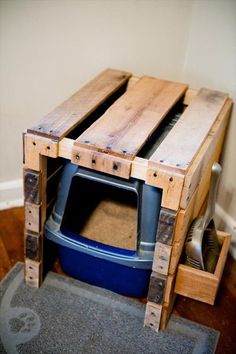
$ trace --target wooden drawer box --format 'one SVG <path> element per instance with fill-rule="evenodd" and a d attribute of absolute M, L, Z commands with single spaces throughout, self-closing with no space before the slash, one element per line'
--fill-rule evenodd
<path fill-rule="evenodd" d="M 193 268 L 183 264 L 179 264 L 175 286 L 175 293 L 197 300 L 213 305 L 215 301 L 215 299 L 222 275 L 228 252 L 230 244 L 231 239 L 231 235 L 223 232 L 218 231 L 217 233 L 219 241 L 222 245 L 218 262 L 214 273 L 210 273 Z"/>

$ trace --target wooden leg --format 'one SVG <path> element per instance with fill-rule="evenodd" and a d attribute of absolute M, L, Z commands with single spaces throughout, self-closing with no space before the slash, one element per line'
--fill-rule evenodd
<path fill-rule="evenodd" d="M 175 225 L 176 224 L 177 212 L 162 207 L 160 214 L 157 235 L 157 240 L 155 248 L 152 270 L 153 270 L 150 279 L 148 298 L 148 302 L 146 311 L 144 324 L 158 331 L 160 329 L 164 328 L 168 318 L 170 304 L 173 296 L 173 279 L 169 277 L 169 267 L 171 256 Z"/>
<path fill-rule="evenodd" d="M 35 171 L 32 169 L 25 169 L 24 174 L 25 207 L 25 281 L 27 285 L 35 287 L 40 287 L 43 279 L 44 258 L 43 253 L 43 229 L 46 218 L 46 207 L 47 199 L 46 195 L 47 175 L 47 157 L 40 155 L 37 158 L 40 167 L 40 171 Z"/>

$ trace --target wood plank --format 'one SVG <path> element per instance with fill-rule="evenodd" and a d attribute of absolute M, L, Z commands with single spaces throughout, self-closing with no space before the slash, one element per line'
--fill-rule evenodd
<path fill-rule="evenodd" d="M 38 171 L 42 170 L 42 162 L 41 155 L 50 157 L 55 158 L 58 156 L 58 143 L 50 139 L 31 134 L 25 134 L 24 136 L 25 144 L 24 142 L 25 156 L 25 167 L 29 168 L 33 170 Z"/>
<path fill-rule="evenodd" d="M 25 254 L 26 258 L 37 261 L 40 261 L 42 257 L 42 235 L 37 233 L 31 232 L 33 231 L 26 230 L 25 235 Z"/>
<path fill-rule="evenodd" d="M 156 241 L 164 244 L 171 245 L 174 233 L 175 224 L 177 212 L 176 211 L 168 210 L 170 209 L 161 208 L 158 225 Z"/>
<path fill-rule="evenodd" d="M 40 204 L 41 200 L 41 174 L 38 172 L 27 169 L 24 169 L 24 193 L 25 201 L 37 204 Z"/>
<path fill-rule="evenodd" d="M 25 281 L 27 285 L 33 287 L 37 288 L 41 285 L 42 279 L 41 280 L 42 274 L 42 266 L 41 262 L 37 262 L 27 258 L 25 260 Z"/>
<path fill-rule="evenodd" d="M 148 160 L 136 156 L 132 162 L 131 169 L 131 177 L 136 178 L 141 180 L 146 181 L 148 165 Z"/>
<path fill-rule="evenodd" d="M 72 152 L 72 163 L 98 171 L 113 175 L 124 178 L 129 179 L 131 171 L 131 162 L 128 160 L 117 157 L 118 156 L 107 155 L 97 151 L 88 150 L 81 147 L 75 147 Z"/>
<path fill-rule="evenodd" d="M 170 262 L 169 267 L 169 274 L 175 274 L 183 249 L 187 233 L 194 218 L 198 216 L 202 203 L 198 198 L 198 190 L 197 188 L 194 194 L 189 202 L 187 209 L 183 210 L 179 210 L 177 217 L 176 223 L 173 240 L 172 250 Z"/>
<path fill-rule="evenodd" d="M 62 157 L 71 160 L 72 158 L 72 152 L 74 141 L 73 139 L 65 138 L 64 138 L 59 142 L 58 155 L 60 157 Z"/>
<path fill-rule="evenodd" d="M 150 162 L 155 165 L 164 166 L 175 170 L 184 174 L 189 167 L 205 139 L 218 116 L 226 100 L 228 95 L 221 92 L 205 89 L 201 89 L 184 112 L 178 121 L 162 143 L 151 157 Z"/>
<path fill-rule="evenodd" d="M 138 157 L 136 156 L 132 162 L 131 167 L 131 171 L 130 173 L 131 177 L 139 179 L 145 181 L 146 179 L 147 172 L 148 166 L 148 160 L 143 158 Z M 73 149 L 74 139 L 64 138 L 59 142 L 58 156 L 67 159 L 72 160 L 73 158 L 73 150 L 76 151 L 76 149 Z M 79 164 L 79 160 L 73 163 Z M 123 161 L 123 163 L 125 162 L 127 161 Z"/>
<path fill-rule="evenodd" d="M 157 273 L 164 274 L 162 275 L 167 275 L 168 273 L 170 258 L 172 247 L 168 245 L 163 244 L 158 242 L 156 242 L 155 250 L 154 255 L 152 270 Z"/>
<path fill-rule="evenodd" d="M 183 104 L 185 105 L 189 105 L 198 93 L 198 90 L 190 88 L 186 91 L 186 92 L 184 96 Z"/>
<path fill-rule="evenodd" d="M 106 111 L 104 115 L 91 126 L 75 141 L 75 145 L 96 151 L 104 152 L 131 160 L 135 157 L 148 138 L 160 123 L 169 111 L 174 105 L 184 94 L 187 88 L 186 85 L 144 76 L 130 89 L 122 96 Z"/>
<path fill-rule="evenodd" d="M 232 237 L 230 234 L 223 232 L 224 233 L 220 232 L 217 231 L 217 235 L 220 242 L 222 242 L 222 246 L 220 256 L 215 270 L 214 275 L 220 280 L 222 276 L 227 256 L 231 241 Z M 222 237 L 223 235 L 223 239 L 222 241 Z M 219 282 L 218 285 L 219 287 Z"/>
<path fill-rule="evenodd" d="M 176 211 L 180 208 L 179 207 L 183 186 L 184 182 L 184 176 L 175 172 L 157 168 L 153 169 L 148 167 L 146 178 L 146 184 L 154 186 L 163 190 L 161 204 L 162 207 Z M 149 166 L 149 161 L 148 164 Z"/>
<path fill-rule="evenodd" d="M 153 272 L 152 273 L 150 279 L 148 295 L 148 301 L 151 302 L 161 305 L 163 301 L 164 291 L 165 293 L 166 281 L 166 277 L 160 274 Z"/>
<path fill-rule="evenodd" d="M 174 294 L 175 276 L 171 275 L 168 275 L 166 278 L 166 285 L 164 294 L 163 299 L 163 306 L 168 307 L 171 303 L 172 299 L 174 295 Z"/>
<path fill-rule="evenodd" d="M 161 315 L 162 310 L 162 306 L 151 302 L 148 302 L 146 306 L 146 309 L 144 323 L 145 326 L 149 327 L 158 332 L 159 331 Z"/>
<path fill-rule="evenodd" d="M 209 172 L 214 161 L 218 161 L 221 152 L 225 134 L 226 128 L 232 108 L 232 99 L 227 99 L 226 103 L 220 113 L 218 118 L 214 124 L 201 148 L 195 158 L 189 169 L 185 178 L 182 196 L 181 197 L 180 208 L 185 209 L 188 203 L 198 184 L 200 179 L 204 181 L 203 176 L 206 175 L 206 170 Z"/>
<path fill-rule="evenodd" d="M 38 216 L 39 226 L 39 230 L 43 230 L 44 225 L 46 218 L 47 196 L 46 190 L 47 184 L 47 157 L 40 154 L 40 160 L 41 172 L 39 173 L 33 172 L 35 171 L 26 170 L 26 176 L 25 180 L 30 182 L 27 188 L 27 192 L 30 196 L 32 194 L 32 201 L 34 198 L 34 194 L 37 196 L 37 201 L 41 204 L 36 206 L 40 209 Z M 40 237 L 37 245 L 38 249 L 33 252 L 40 254 L 40 261 L 36 262 L 26 257 L 25 260 L 25 281 L 29 286 L 38 287 L 41 285 L 43 278 L 44 263 L 43 262 L 43 237 Z M 36 192 L 32 193 L 32 190 Z M 25 195 L 25 201 L 26 199 L 26 193 Z M 36 231 L 35 229 L 32 231 Z M 34 176 L 34 178 L 31 177 Z"/>
<path fill-rule="evenodd" d="M 30 133 L 52 138 L 58 140 L 62 139 L 64 137 L 93 112 L 107 99 L 121 87 L 121 86 L 126 85 L 131 74 L 123 71 L 111 69 L 108 69 L 104 71 L 60 105 L 31 128 L 27 130 Z"/>
<path fill-rule="evenodd" d="M 131 77 L 130 78 L 127 85 L 127 90 L 131 89 L 137 82 L 140 78 L 138 77 L 133 76 Z"/>
<path fill-rule="evenodd" d="M 41 228 L 41 222 L 40 218 L 41 214 L 41 206 L 39 205 L 26 202 L 25 203 L 25 226 L 28 230 L 36 232 L 40 232 Z"/>
<path fill-rule="evenodd" d="M 161 316 L 160 322 L 160 326 L 159 329 L 161 330 L 165 330 L 168 323 L 169 318 L 172 312 L 173 307 L 175 302 L 176 296 L 175 292 L 172 297 L 168 306 L 163 306 Z"/>

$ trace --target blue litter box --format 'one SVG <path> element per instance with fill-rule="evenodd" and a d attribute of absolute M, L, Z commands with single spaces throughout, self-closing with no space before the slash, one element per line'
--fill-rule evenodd
<path fill-rule="evenodd" d="M 69 275 L 85 282 L 128 296 L 140 298 L 147 295 L 148 288 L 151 271 L 161 200 L 161 190 L 134 179 L 126 180 L 79 167 L 68 162 L 64 167 L 58 190 L 57 199 L 51 215 L 45 224 L 45 236 L 58 245 L 58 253 L 63 270 Z M 117 242 L 117 233 L 121 233 L 124 240 L 126 230 L 128 238 L 129 225 L 124 229 L 126 214 L 124 209 L 124 225 L 121 221 L 119 226 L 115 225 L 116 237 L 116 245 L 114 242 L 111 230 L 114 213 L 105 215 L 108 219 L 104 225 L 104 241 L 101 233 L 99 239 L 92 239 L 81 232 L 91 216 L 95 208 L 102 203 L 103 199 L 109 200 L 109 203 L 118 203 L 121 212 L 128 204 L 128 210 L 135 210 L 135 218 L 132 225 L 133 234 L 136 238 L 132 242 L 131 246 L 122 248 L 119 244 L 119 236 Z M 100 213 L 94 222 L 94 227 L 96 232 L 96 225 L 100 224 Z"/>

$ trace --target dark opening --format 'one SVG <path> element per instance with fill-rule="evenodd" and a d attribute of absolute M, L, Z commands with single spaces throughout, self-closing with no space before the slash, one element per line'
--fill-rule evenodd
<path fill-rule="evenodd" d="M 137 234 L 138 214 L 137 210 L 138 196 L 135 191 L 117 187 L 103 183 L 75 176 L 73 178 L 61 227 L 64 233 L 69 232 L 86 238 L 90 240 L 114 247 L 129 250 L 136 250 L 137 242 Z"/>

